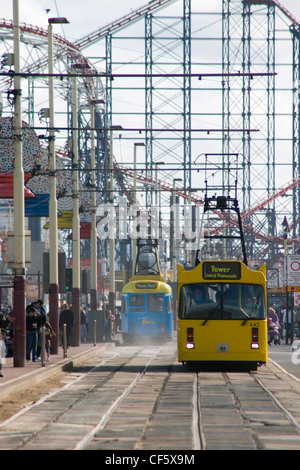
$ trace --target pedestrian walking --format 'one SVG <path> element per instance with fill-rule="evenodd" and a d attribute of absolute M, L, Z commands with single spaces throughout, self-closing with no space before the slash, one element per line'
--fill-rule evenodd
<path fill-rule="evenodd" d="M 36 314 L 38 318 L 38 336 L 37 353 L 37 357 L 40 358 L 41 352 L 41 345 L 40 347 L 41 341 L 40 335 L 41 329 L 41 327 L 46 323 L 47 317 L 45 309 L 43 306 L 43 301 L 39 299 L 32 305 L 34 306 L 36 310 Z"/>
<path fill-rule="evenodd" d="M 4 314 L 4 312 L 0 311 L 0 377 L 3 377 L 3 368 L 2 366 L 5 362 L 6 352 L 6 348 L 4 339 L 2 337 L 2 330 L 3 332 L 3 337 L 6 333 L 6 329 L 10 327 L 11 323 L 14 321 L 14 317 L 9 316 Z"/>
<path fill-rule="evenodd" d="M 42 350 L 42 336 L 44 332 L 45 338 L 45 346 L 46 358 L 46 362 L 50 362 L 50 354 L 51 340 L 52 336 L 55 336 L 55 332 L 54 332 L 52 327 L 48 321 L 46 321 L 44 325 L 40 327 L 39 334 L 39 341 L 40 353 Z M 41 357 L 38 357 L 38 360 L 41 361 Z"/>
<path fill-rule="evenodd" d="M 70 309 L 68 304 L 65 302 L 62 306 L 62 309 L 60 314 L 59 323 L 60 332 L 62 336 L 61 336 L 63 339 L 64 328 L 64 324 L 66 324 L 67 343 L 67 347 L 70 347 L 72 343 L 72 332 L 74 324 L 74 312 Z"/>
<path fill-rule="evenodd" d="M 37 347 L 38 333 L 37 335 L 38 327 L 38 318 L 36 314 L 36 309 L 30 304 L 26 309 L 26 359 L 29 363 L 32 356 L 32 361 L 35 362 L 37 361 Z"/>

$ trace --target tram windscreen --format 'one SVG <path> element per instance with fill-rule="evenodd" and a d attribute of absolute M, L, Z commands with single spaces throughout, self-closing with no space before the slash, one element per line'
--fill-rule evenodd
<path fill-rule="evenodd" d="M 179 317 L 185 319 L 197 319 L 210 320 L 231 319 L 236 320 L 259 319 L 264 319 L 266 314 L 264 294 L 263 287 L 259 285 L 235 283 L 212 283 L 210 284 L 204 283 L 183 285 L 180 290 L 179 309 Z"/>
<path fill-rule="evenodd" d="M 139 295 L 141 294 L 136 295 L 132 294 L 129 297 L 129 305 L 132 306 L 136 307 L 137 306 L 143 306 L 144 304 L 144 295 Z"/>
<path fill-rule="evenodd" d="M 163 312 L 164 308 L 164 299 L 163 294 L 149 294 L 147 295 L 147 299 L 148 311 L 151 312 Z"/>

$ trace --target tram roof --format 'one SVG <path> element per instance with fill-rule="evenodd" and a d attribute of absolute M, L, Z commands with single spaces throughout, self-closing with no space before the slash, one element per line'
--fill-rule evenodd
<path fill-rule="evenodd" d="M 258 283 L 266 283 L 266 263 L 262 264 L 258 269 L 252 269 L 240 260 L 231 260 L 205 260 L 199 263 L 194 269 L 190 269 L 186 270 L 179 262 L 178 265 L 178 284 L 192 283 L 205 282 L 235 282 Z M 221 264 L 224 265 L 232 263 L 239 263 L 241 267 L 241 275 L 239 279 L 230 278 L 230 277 L 208 278 L 208 276 L 205 280 L 202 276 L 203 270 L 203 263 L 207 262 L 211 264 L 215 262 L 216 266 Z"/>
<path fill-rule="evenodd" d="M 172 288 L 165 280 L 162 276 L 156 275 L 151 276 L 135 275 L 129 281 L 123 288 L 122 292 L 125 293 L 172 293 Z"/>

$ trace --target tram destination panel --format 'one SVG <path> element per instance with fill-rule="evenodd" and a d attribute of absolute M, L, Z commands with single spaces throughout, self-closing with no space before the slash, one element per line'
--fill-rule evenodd
<path fill-rule="evenodd" d="M 241 264 L 238 262 L 224 262 L 208 261 L 203 263 L 203 279 L 208 280 L 237 280 L 241 279 Z"/>

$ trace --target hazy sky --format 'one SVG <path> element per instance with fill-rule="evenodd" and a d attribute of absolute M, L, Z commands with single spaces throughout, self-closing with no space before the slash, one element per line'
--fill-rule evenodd
<path fill-rule="evenodd" d="M 48 17 L 59 16 L 65 16 L 69 21 L 70 25 L 64 25 L 63 30 L 58 26 L 57 33 L 66 36 L 70 41 L 74 41 L 116 19 L 128 14 L 130 11 L 147 4 L 147 0 L 85 0 L 83 3 L 82 0 L 19 0 L 20 21 L 26 23 L 41 27 L 47 29 Z M 279 4 L 288 9 L 293 16 L 300 21 L 300 0 L 280 0 Z M 193 0 L 198 9 L 203 3 L 203 9 L 210 10 L 217 8 L 217 10 L 221 10 L 221 0 Z M 12 10 L 13 0 L 0 0 L 1 7 L 0 18 L 12 19 Z M 182 9 L 182 1 L 177 1 L 177 8 L 180 13 Z M 45 12 L 50 9 L 50 12 Z"/>

